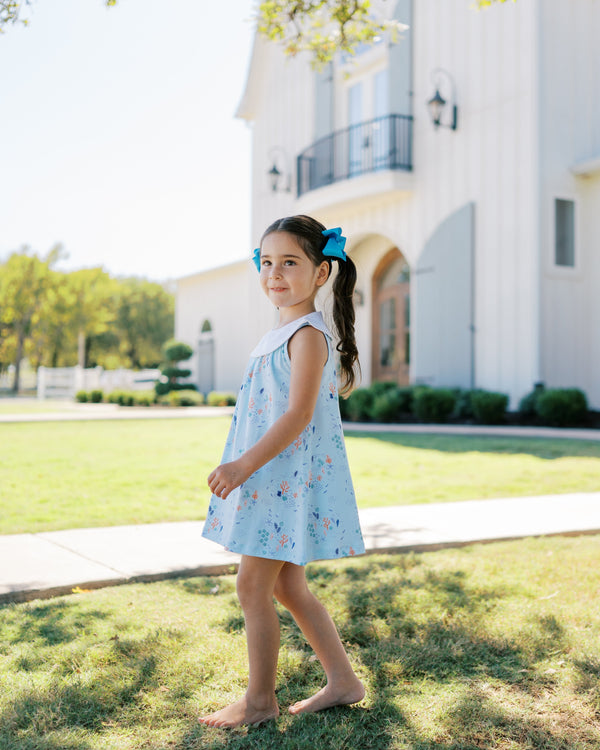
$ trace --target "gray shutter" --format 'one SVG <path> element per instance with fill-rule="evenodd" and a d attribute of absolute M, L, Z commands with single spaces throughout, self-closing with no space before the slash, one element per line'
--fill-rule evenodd
<path fill-rule="evenodd" d="M 412 115 L 412 46 L 413 34 L 412 23 L 413 19 L 412 6 L 412 0 L 398 0 L 394 14 L 395 19 L 409 26 L 407 30 L 400 34 L 396 43 L 390 45 L 389 54 L 389 82 L 390 90 L 389 94 L 390 114 Z"/>
<path fill-rule="evenodd" d="M 330 134 L 333 130 L 333 66 L 330 62 L 322 70 L 315 73 L 315 141 Z"/>
<path fill-rule="evenodd" d="M 470 203 L 457 211 L 443 222 L 427 242 L 419 258 L 413 278 L 415 298 L 413 381 L 429 385 L 469 388 L 474 388 L 474 312 L 473 308 L 474 260 L 474 226 L 475 204 Z"/>

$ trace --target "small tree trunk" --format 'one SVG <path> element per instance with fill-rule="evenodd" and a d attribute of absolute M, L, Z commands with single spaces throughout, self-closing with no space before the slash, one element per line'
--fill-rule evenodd
<path fill-rule="evenodd" d="M 78 364 L 81 368 L 85 368 L 85 333 L 83 329 L 80 329 L 78 333 Z"/>
<path fill-rule="evenodd" d="M 23 332 L 19 331 L 17 341 L 17 346 L 15 362 L 15 367 L 13 384 L 12 389 L 13 393 L 18 394 L 20 386 L 20 372 L 21 362 L 23 354 L 24 342 L 25 337 Z"/>

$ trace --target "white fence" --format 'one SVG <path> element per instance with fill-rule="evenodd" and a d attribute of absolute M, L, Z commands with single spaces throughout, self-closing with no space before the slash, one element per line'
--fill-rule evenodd
<path fill-rule="evenodd" d="M 30 391 L 36 389 L 36 375 L 35 371 L 30 369 L 28 365 L 24 363 L 21 368 L 20 375 L 20 391 Z M 0 391 L 11 391 L 13 387 L 14 381 L 15 368 L 14 365 L 9 365 L 6 371 L 0 372 Z"/>
<path fill-rule="evenodd" d="M 73 398 L 78 391 L 102 390 L 105 394 L 115 390 L 139 391 L 152 389 L 160 374 L 159 369 L 149 369 L 137 371 L 123 369 L 105 370 L 101 367 L 85 369 L 77 366 L 65 368 L 53 368 L 39 367 L 37 374 L 37 399 L 55 398 Z"/>

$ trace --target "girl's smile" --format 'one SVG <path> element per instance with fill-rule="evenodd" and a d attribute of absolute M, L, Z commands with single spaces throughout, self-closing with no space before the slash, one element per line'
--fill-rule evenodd
<path fill-rule="evenodd" d="M 273 232 L 265 237 L 262 244 L 260 259 L 261 263 L 260 280 L 262 289 L 280 311 L 280 323 L 284 323 L 315 310 L 314 301 L 317 291 L 327 280 L 329 273 L 329 267 L 326 260 L 317 267 L 301 248 L 294 236 L 286 232 Z"/>

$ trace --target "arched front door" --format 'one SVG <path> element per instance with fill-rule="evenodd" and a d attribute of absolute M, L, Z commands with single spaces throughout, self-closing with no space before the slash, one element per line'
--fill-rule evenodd
<path fill-rule="evenodd" d="M 392 248 L 382 259 L 376 269 L 373 278 L 373 343 L 372 380 L 394 381 L 401 385 L 409 385 L 410 345 L 410 269 L 405 259 L 397 248 Z"/>

